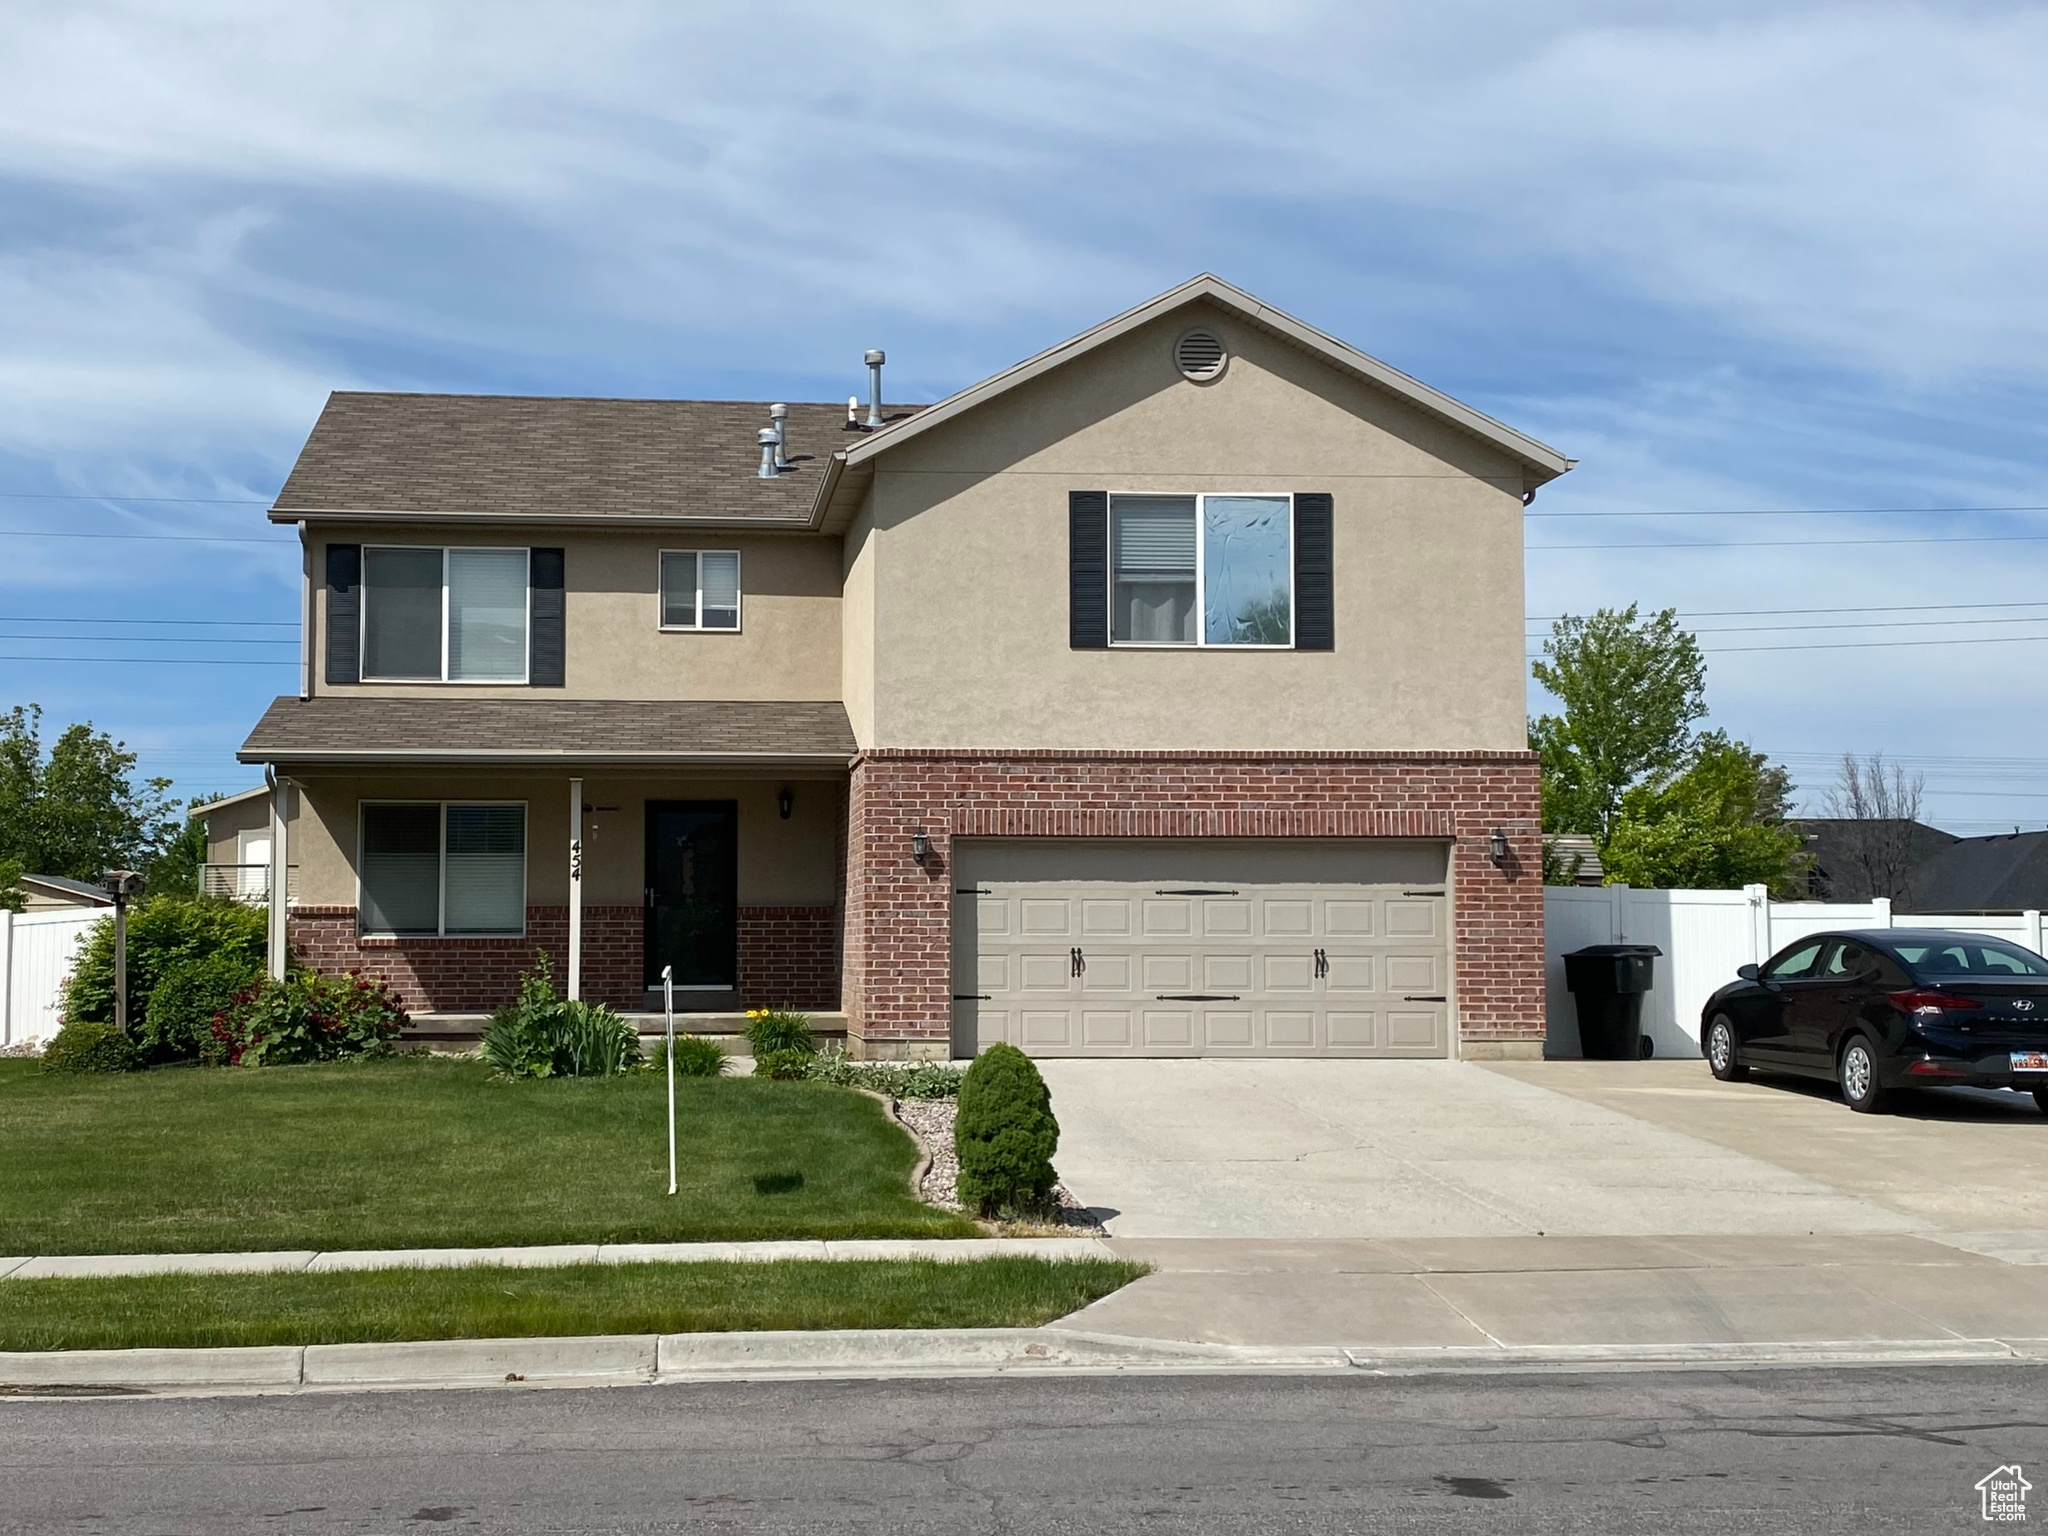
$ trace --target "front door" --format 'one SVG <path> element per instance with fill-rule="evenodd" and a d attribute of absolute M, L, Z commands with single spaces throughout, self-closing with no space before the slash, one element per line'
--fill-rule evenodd
<path fill-rule="evenodd" d="M 663 967 L 672 966 L 677 989 L 731 991 L 737 982 L 737 801 L 649 801 L 646 806 L 645 981 L 650 990 L 661 987 Z"/>

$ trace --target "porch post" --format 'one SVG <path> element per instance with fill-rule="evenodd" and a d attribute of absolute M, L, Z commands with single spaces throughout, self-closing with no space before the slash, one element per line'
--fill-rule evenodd
<path fill-rule="evenodd" d="M 567 996 L 571 1000 L 580 998 L 581 976 L 582 924 L 583 779 L 573 778 L 569 781 L 570 801 Z"/>
<path fill-rule="evenodd" d="M 288 937 L 289 825 L 289 781 L 275 776 L 272 783 L 268 922 L 268 971 L 273 979 L 282 980 L 286 973 L 289 955 Z"/>

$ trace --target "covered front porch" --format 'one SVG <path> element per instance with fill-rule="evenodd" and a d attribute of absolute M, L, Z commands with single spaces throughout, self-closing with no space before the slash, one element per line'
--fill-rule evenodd
<path fill-rule="evenodd" d="M 754 1007 L 798 1008 L 843 1031 L 839 1010 L 848 756 L 834 743 L 767 741 L 768 750 L 717 751 L 699 728 L 690 747 L 648 742 L 543 755 L 528 710 L 559 711 L 568 703 L 449 701 L 455 717 L 495 704 L 507 737 L 500 746 L 439 751 L 392 742 L 271 748 L 271 860 L 293 876 L 269 881 L 275 971 L 292 955 L 322 971 L 352 971 L 387 982 L 414 1016 L 424 1044 L 474 1038 L 488 1012 L 513 1000 L 521 975 L 545 960 L 562 995 L 599 1002 L 649 1022 L 660 1017 L 664 972 L 673 981 L 676 1007 L 699 1033 L 724 1033 Z M 342 708 L 374 726 L 390 700 L 319 700 L 275 706 L 302 728 Z M 610 712 L 675 714 L 678 705 L 613 706 Z M 696 705 L 691 712 L 809 707 Z"/>

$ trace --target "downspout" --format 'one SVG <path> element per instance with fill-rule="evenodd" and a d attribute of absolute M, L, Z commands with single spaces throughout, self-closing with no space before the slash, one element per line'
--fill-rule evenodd
<path fill-rule="evenodd" d="M 288 963 L 288 872 L 289 780 L 279 778 L 272 763 L 265 763 L 265 781 L 271 792 L 271 836 L 268 910 L 268 972 L 274 980 L 284 980 Z"/>

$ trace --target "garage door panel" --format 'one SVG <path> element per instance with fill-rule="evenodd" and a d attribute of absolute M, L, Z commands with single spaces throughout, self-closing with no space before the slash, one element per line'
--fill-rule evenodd
<path fill-rule="evenodd" d="M 974 981 L 955 989 L 988 997 L 978 1010 L 956 1010 L 956 1041 L 984 1046 L 999 1038 L 1044 1055 L 1441 1056 L 1448 1049 L 1449 1015 L 1448 993 L 1447 897 L 1429 888 L 1443 877 L 1440 848 L 1435 876 L 1412 844 L 1397 878 L 1346 882 L 1385 863 L 1372 848 L 1341 840 L 1273 848 L 1233 842 L 1227 855 L 1140 838 L 1123 843 L 1049 840 L 956 843 L 955 976 L 973 971 Z M 1273 868 L 1292 872 L 1287 880 L 1260 879 Z"/>

